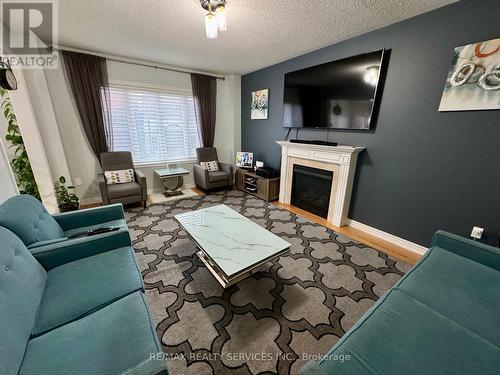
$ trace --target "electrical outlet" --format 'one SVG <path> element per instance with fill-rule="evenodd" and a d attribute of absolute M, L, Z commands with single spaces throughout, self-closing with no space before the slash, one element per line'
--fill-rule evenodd
<path fill-rule="evenodd" d="M 471 237 L 477 239 L 481 239 L 482 236 L 484 232 L 484 228 L 482 228 L 474 226 L 471 233 Z"/>
<path fill-rule="evenodd" d="M 75 176 L 74 181 L 75 186 L 80 186 L 82 183 L 81 178 L 77 177 L 76 178 Z"/>

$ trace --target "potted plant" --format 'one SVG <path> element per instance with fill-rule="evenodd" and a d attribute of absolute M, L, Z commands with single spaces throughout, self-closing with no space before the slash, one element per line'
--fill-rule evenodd
<path fill-rule="evenodd" d="M 66 212 L 71 211 L 78 210 L 79 206 L 79 199 L 74 193 L 69 191 L 74 191 L 75 187 L 71 186 L 65 187 L 66 180 L 64 176 L 59 177 L 59 184 L 55 188 L 55 193 L 56 191 L 59 207 L 60 212 Z"/>

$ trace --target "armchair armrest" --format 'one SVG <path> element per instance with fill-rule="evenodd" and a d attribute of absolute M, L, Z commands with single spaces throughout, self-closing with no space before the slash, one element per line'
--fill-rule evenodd
<path fill-rule="evenodd" d="M 145 202 L 147 198 L 147 181 L 145 175 L 140 171 L 136 169 L 134 169 L 134 173 L 136 181 L 137 182 L 141 185 L 142 198 Z"/>
<path fill-rule="evenodd" d="M 107 186 L 104 174 L 100 173 L 102 174 L 98 174 L 98 176 L 97 180 L 100 192 L 103 205 L 107 205 L 110 203 L 109 200 L 107 193 Z"/>
<path fill-rule="evenodd" d="M 121 203 L 114 204 L 100 207 L 79 210 L 71 212 L 57 214 L 51 215 L 58 223 L 64 231 L 73 229 L 85 226 L 99 224 L 115 220 L 125 219 L 124 209 Z"/>
<path fill-rule="evenodd" d="M 219 162 L 219 166 L 221 170 L 227 172 L 229 175 L 229 184 L 232 185 L 233 185 L 234 177 L 234 168 L 232 165 L 225 163 Z"/>
<path fill-rule="evenodd" d="M 131 246 L 129 231 L 125 229 L 121 229 L 116 232 L 101 234 L 89 237 L 85 237 L 77 238 L 31 249 L 30 251 L 37 261 L 47 270 L 54 268 L 63 264 L 123 247 Z"/>
<path fill-rule="evenodd" d="M 198 164 L 194 164 L 193 167 L 194 176 L 195 184 L 200 186 L 205 189 L 209 188 L 208 187 L 209 179 L 208 169 L 205 168 Z"/>
<path fill-rule="evenodd" d="M 464 238 L 463 237 L 439 230 L 434 234 L 432 242 L 432 247 L 436 246 L 471 260 L 485 265 L 496 270 L 500 271 L 500 249 L 479 242 Z"/>

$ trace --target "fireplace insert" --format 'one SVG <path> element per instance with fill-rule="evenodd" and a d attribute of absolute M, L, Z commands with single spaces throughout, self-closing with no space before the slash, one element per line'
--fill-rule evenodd
<path fill-rule="evenodd" d="M 294 165 L 292 185 L 291 204 L 326 219 L 328 215 L 328 211 L 333 180 L 333 172 L 325 170 L 298 165 Z"/>

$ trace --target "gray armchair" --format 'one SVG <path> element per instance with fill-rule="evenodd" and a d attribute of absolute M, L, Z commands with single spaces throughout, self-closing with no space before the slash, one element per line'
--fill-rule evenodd
<path fill-rule="evenodd" d="M 100 154 L 102 170 L 107 171 L 130 169 L 134 170 L 135 181 L 128 183 L 124 183 L 107 185 L 104 174 L 99 174 L 98 181 L 102 199 L 104 205 L 115 203 L 119 203 L 126 204 L 140 202 L 146 207 L 147 195 L 147 185 L 145 176 L 139 171 L 134 169 L 132 157 L 130 152 L 106 152 Z"/>
<path fill-rule="evenodd" d="M 233 184 L 233 166 L 228 164 L 219 162 L 220 171 L 209 171 L 201 166 L 199 162 L 218 161 L 217 152 L 214 147 L 196 148 L 197 160 L 197 164 L 194 164 L 194 178 L 196 186 L 206 191 L 213 189 L 226 187 L 231 188 Z"/>

